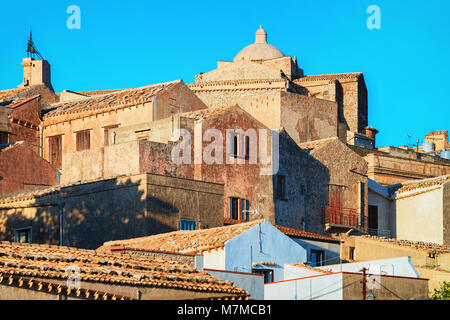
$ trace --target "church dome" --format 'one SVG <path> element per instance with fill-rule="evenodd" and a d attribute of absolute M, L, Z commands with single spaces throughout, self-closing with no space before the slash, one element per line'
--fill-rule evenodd
<path fill-rule="evenodd" d="M 279 49 L 274 46 L 267 43 L 267 34 L 265 30 L 260 26 L 255 35 L 255 43 L 249 45 L 240 51 L 233 60 L 235 62 L 242 60 L 258 61 L 265 60 L 269 60 L 283 57 L 285 56 Z"/>

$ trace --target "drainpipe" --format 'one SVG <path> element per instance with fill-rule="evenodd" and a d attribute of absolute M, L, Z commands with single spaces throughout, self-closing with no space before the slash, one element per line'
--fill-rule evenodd
<path fill-rule="evenodd" d="M 43 155 L 43 126 L 41 125 L 39 125 L 40 140 L 40 144 L 39 148 L 40 152 L 40 156 L 42 159 Z"/>
<path fill-rule="evenodd" d="M 63 246 L 63 219 L 64 203 L 62 203 L 59 208 L 59 226 L 60 244 L 58 245 Z"/>

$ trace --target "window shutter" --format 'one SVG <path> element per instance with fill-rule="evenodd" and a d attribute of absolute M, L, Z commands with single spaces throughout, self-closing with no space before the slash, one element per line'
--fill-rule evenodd
<path fill-rule="evenodd" d="M 245 200 L 245 207 L 247 211 L 246 214 L 246 220 L 249 221 L 249 216 L 250 214 L 249 209 L 250 211 L 249 206 L 249 200 Z"/>

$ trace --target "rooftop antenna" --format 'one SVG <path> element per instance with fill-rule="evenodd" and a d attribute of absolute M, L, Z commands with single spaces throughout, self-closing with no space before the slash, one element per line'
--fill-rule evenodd
<path fill-rule="evenodd" d="M 409 138 L 409 142 L 408 147 L 409 147 L 413 146 L 411 144 L 411 134 L 407 134 L 408 138 Z"/>
<path fill-rule="evenodd" d="M 27 57 L 30 57 L 34 59 L 36 56 L 42 60 L 44 60 L 44 59 L 36 48 L 32 39 L 32 32 L 30 29 L 30 33 L 27 46 Z"/>

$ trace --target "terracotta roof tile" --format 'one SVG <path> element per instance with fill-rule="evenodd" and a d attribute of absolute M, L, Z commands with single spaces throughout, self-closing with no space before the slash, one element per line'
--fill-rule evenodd
<path fill-rule="evenodd" d="M 137 88 L 119 90 L 104 94 L 80 98 L 63 102 L 59 102 L 48 106 L 47 110 L 49 110 L 44 116 L 44 125 L 52 124 L 57 122 L 70 120 L 96 114 L 118 109 L 119 108 L 145 103 L 150 101 L 156 96 L 160 94 L 169 88 L 181 82 L 181 80 L 174 81 L 155 84 Z"/>
<path fill-rule="evenodd" d="M 219 115 L 226 111 L 230 109 L 236 108 L 242 110 L 239 106 L 235 105 L 228 105 L 230 106 L 226 106 L 211 108 L 203 109 L 194 111 L 186 112 L 179 115 L 182 117 L 189 118 L 197 120 L 204 119 L 217 115 Z"/>
<path fill-rule="evenodd" d="M 317 272 L 326 274 L 329 273 L 330 273 L 330 271 L 317 268 L 307 265 L 303 264 L 293 264 L 293 266 L 294 266 L 306 269 Z"/>
<path fill-rule="evenodd" d="M 396 239 L 392 239 L 381 237 L 368 235 L 358 236 L 361 238 L 381 242 L 385 244 L 412 248 L 413 249 L 427 251 L 427 252 L 432 251 L 438 253 L 450 253 L 450 245 L 442 245 L 434 243 L 419 241 L 415 241 Z"/>
<path fill-rule="evenodd" d="M 177 231 L 133 239 L 113 241 L 106 242 L 97 250 L 108 250 L 109 247 L 122 245 L 131 248 L 151 250 L 167 252 L 184 253 L 201 252 L 207 250 L 222 248 L 228 240 L 233 238 L 265 220 L 256 220 L 249 222 L 221 227 L 189 231 Z"/>
<path fill-rule="evenodd" d="M 202 271 L 198 271 L 179 261 L 164 258 L 132 257 L 128 255 L 105 254 L 90 250 L 44 245 L 27 245 L 15 243 L 0 242 L 0 274 L 53 279 L 66 279 L 71 275 L 66 269 L 75 266 L 79 268 L 81 281 L 99 282 L 112 284 L 133 285 L 181 289 L 196 291 L 207 291 L 234 296 L 248 296 L 247 292 L 235 286 L 230 282 L 220 280 Z"/>
<path fill-rule="evenodd" d="M 333 138 L 329 138 L 317 140 L 301 143 L 299 145 L 301 149 L 305 149 L 309 150 L 314 151 L 318 150 L 325 146 L 329 143 L 334 141 L 338 139 L 337 137 L 331 137 Z"/>
<path fill-rule="evenodd" d="M 396 195 L 402 194 L 406 192 L 414 191 L 414 190 L 427 188 L 437 186 L 439 186 L 449 181 L 450 179 L 450 174 L 448 175 L 440 176 L 432 178 L 422 179 L 420 180 L 406 181 L 400 184 L 390 186 L 391 189 L 395 189 L 396 186 L 398 188 L 395 192 Z"/>
<path fill-rule="evenodd" d="M 278 225 L 275 225 L 276 228 L 285 234 L 289 236 L 305 238 L 315 240 L 322 240 L 327 241 L 340 242 L 340 240 L 335 238 L 334 238 L 324 235 L 313 233 L 297 229 L 282 226 Z"/>
<path fill-rule="evenodd" d="M 24 87 L 22 88 L 17 88 L 4 90 L 0 90 L 0 105 L 6 102 L 8 102 L 8 104 L 16 102 L 16 104 L 19 100 L 20 99 L 16 96 L 19 94 L 27 90 L 29 88 Z"/>

